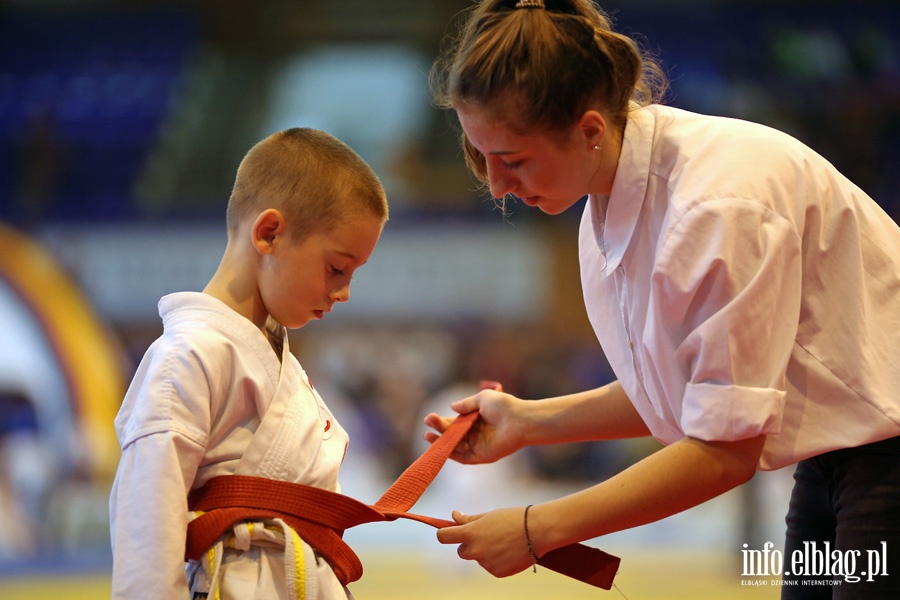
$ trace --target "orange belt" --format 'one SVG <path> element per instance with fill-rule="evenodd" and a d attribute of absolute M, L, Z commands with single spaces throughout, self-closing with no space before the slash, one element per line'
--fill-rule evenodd
<path fill-rule="evenodd" d="M 256 477 L 233 475 L 215 477 L 200 488 L 191 492 L 188 500 L 190 510 L 204 512 L 188 524 L 185 558 L 196 560 L 222 535 L 242 520 L 281 518 L 308 543 L 328 560 L 341 583 L 346 585 L 362 577 L 363 568 L 359 558 L 341 538 L 344 530 L 363 523 L 395 520 L 401 518 L 416 520 L 438 528 L 456 525 L 452 521 L 414 514 L 408 512 L 435 477 L 455 447 L 468 431 L 478 416 L 477 411 L 459 417 L 394 483 L 374 505 L 368 505 L 341 494 L 310 486 Z M 537 563 L 549 569 L 606 590 L 611 588 L 621 560 L 598 549 L 580 544 L 573 544 L 548 552 Z"/>

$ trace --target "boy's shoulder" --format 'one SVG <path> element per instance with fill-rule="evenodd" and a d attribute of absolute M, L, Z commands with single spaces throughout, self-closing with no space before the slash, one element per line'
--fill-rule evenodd
<path fill-rule="evenodd" d="M 159 303 L 159 312 L 164 328 L 162 335 L 153 343 L 148 353 L 160 356 L 180 355 L 191 362 L 210 366 L 213 370 L 225 368 L 237 359 L 243 360 L 250 355 L 256 355 L 263 361 L 275 358 L 266 339 L 252 323 L 215 298 L 206 294 L 194 292 L 179 292 L 162 297 Z"/>
<path fill-rule="evenodd" d="M 163 332 L 150 347 L 153 353 L 179 353 L 219 347 L 225 339 L 232 336 L 235 326 L 234 319 L 227 314 L 227 307 L 214 305 L 215 299 L 201 293 L 191 292 L 178 292 L 162 297 L 158 306 L 163 325 Z"/>
<path fill-rule="evenodd" d="M 136 370 L 116 420 L 116 427 L 123 447 L 138 437 L 159 431 L 177 431 L 202 444 L 211 429 L 210 415 L 219 414 L 232 394 L 234 381 L 257 378 L 262 380 L 277 367 L 267 363 L 277 361 L 265 338 L 250 322 L 210 296 L 189 292 L 181 292 L 161 298 L 159 308 L 164 327 L 163 333 L 148 348 Z"/>

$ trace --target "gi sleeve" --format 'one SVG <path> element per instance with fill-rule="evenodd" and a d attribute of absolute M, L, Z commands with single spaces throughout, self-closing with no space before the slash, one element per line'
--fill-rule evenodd
<path fill-rule="evenodd" d="M 110 498 L 110 519 L 113 553 L 112 599 L 154 598 L 189 598 L 184 557 L 187 521 L 187 493 L 196 472 L 198 457 L 203 455 L 203 448 L 192 441 L 172 431 L 140 437 L 124 449 Z"/>
<path fill-rule="evenodd" d="M 658 326 L 674 347 L 676 365 L 686 379 L 681 416 L 681 427 L 686 435 L 708 441 L 733 441 L 780 431 L 785 395 L 785 374 L 800 318 L 801 296 L 801 239 L 790 222 L 758 202 L 736 199 L 700 202 L 675 223 L 663 243 L 652 281 L 652 300 Z"/>
<path fill-rule="evenodd" d="M 169 341 L 151 348 L 139 367 L 116 421 L 122 452 L 110 499 L 110 519 L 113 556 L 112 598 L 188 598 L 188 589 L 185 571 L 184 552 L 188 518 L 187 497 L 206 451 L 210 419 L 210 385 L 202 362 L 197 354 Z"/>

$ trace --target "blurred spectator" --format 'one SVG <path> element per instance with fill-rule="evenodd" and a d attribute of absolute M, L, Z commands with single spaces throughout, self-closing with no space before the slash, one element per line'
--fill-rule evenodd
<path fill-rule="evenodd" d="M 37 419 L 33 406 L 27 397 L 15 391 L 3 390 L 0 394 L 0 521 L 0 532 L 0 557 L 10 558 L 33 557 L 45 548 L 48 534 L 43 523 L 45 504 L 49 493 L 55 464 L 39 434 Z"/>

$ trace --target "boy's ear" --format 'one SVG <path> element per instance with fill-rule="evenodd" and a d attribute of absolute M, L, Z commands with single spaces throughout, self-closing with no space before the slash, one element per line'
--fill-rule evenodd
<path fill-rule="evenodd" d="M 271 254 L 277 240 L 285 235 L 286 229 L 286 225 L 285 220 L 281 212 L 276 209 L 270 208 L 260 213 L 251 226 L 251 240 L 253 245 L 260 254 Z"/>

